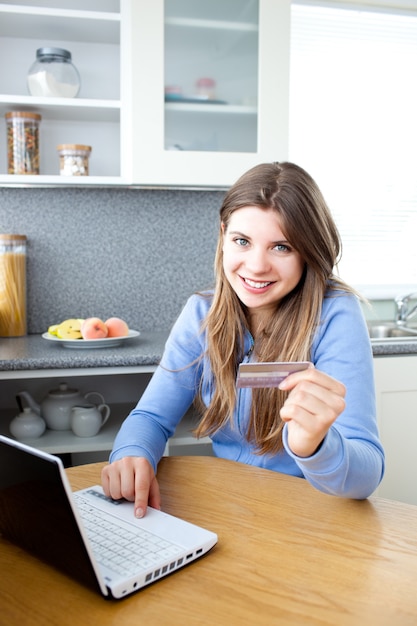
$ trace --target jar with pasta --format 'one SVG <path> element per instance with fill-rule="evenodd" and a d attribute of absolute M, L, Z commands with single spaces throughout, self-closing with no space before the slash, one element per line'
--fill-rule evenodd
<path fill-rule="evenodd" d="M 25 235 L 9 234 L 0 234 L 0 337 L 16 337 L 25 335 L 27 331 L 26 308 L 26 249 L 27 239 Z"/>
<path fill-rule="evenodd" d="M 40 172 L 39 127 L 41 119 L 41 115 L 30 112 L 13 111 L 5 114 L 7 129 L 7 144 L 8 174 L 33 175 L 38 175 Z"/>

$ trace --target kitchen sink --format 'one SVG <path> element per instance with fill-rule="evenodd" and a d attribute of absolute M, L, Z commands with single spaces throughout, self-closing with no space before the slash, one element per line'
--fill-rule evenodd
<path fill-rule="evenodd" d="M 376 341 L 404 341 L 417 340 L 417 324 L 400 325 L 395 322 L 387 321 L 373 321 L 368 323 L 368 329 L 371 340 Z"/>

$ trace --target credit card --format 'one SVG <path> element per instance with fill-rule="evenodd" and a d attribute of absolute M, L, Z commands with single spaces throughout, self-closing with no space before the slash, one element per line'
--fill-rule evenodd
<path fill-rule="evenodd" d="M 307 369 L 312 364 L 307 361 L 300 361 L 298 362 L 275 362 L 253 363 L 242 363 L 239 365 L 236 383 L 237 388 L 250 387 L 277 387 L 289 374 Z"/>

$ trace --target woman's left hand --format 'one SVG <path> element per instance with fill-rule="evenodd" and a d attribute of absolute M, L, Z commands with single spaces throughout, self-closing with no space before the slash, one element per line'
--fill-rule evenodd
<path fill-rule="evenodd" d="M 291 450 L 296 456 L 305 457 L 313 455 L 318 449 L 330 427 L 345 408 L 345 398 L 346 389 L 344 385 L 330 376 L 312 367 L 306 370 L 289 375 L 280 385 L 280 389 L 290 392 L 280 412 L 281 419 L 287 423 L 288 433 L 288 443 Z"/>

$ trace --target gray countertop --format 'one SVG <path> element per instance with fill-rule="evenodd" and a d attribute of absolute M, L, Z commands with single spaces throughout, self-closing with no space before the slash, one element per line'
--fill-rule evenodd
<path fill-rule="evenodd" d="M 396 356 L 417 355 L 417 339 L 399 338 L 400 339 L 378 340 L 372 340 L 372 347 L 374 357 L 385 356 Z"/>
<path fill-rule="evenodd" d="M 85 368 L 152 366 L 158 364 L 162 355 L 168 332 L 143 332 L 139 337 L 130 339 L 120 346 L 111 348 L 87 349 L 80 349 L 66 348 L 56 343 L 46 341 L 41 335 L 30 335 L 18 338 L 0 338 L 0 371 L 20 371 L 50 369 L 62 369 Z M 374 342 L 372 346 L 374 356 L 417 355 L 417 340 L 398 340 L 384 343 Z"/>
<path fill-rule="evenodd" d="M 139 337 L 129 339 L 121 345 L 113 348 L 79 349 L 67 348 L 57 343 L 47 341 L 40 335 L 32 335 L 16 338 L 0 338 L 0 371 L 87 368 L 148 366 L 157 364 L 161 358 L 168 332 L 142 332 Z"/>

